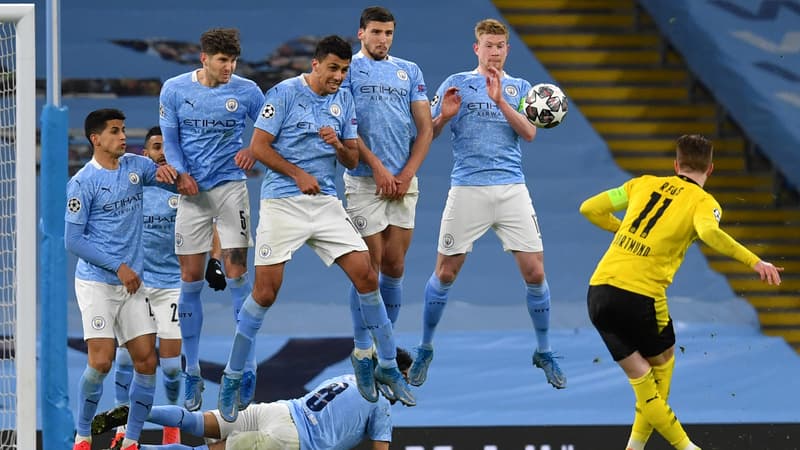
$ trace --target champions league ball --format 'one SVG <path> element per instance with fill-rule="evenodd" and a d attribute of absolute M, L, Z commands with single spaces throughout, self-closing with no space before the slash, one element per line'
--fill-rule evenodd
<path fill-rule="evenodd" d="M 553 84 L 545 83 L 541 83 L 532 87 L 524 98 L 521 106 L 529 121 L 538 128 L 552 128 L 560 124 L 564 119 L 568 110 L 568 103 L 567 98 L 560 88 Z"/>

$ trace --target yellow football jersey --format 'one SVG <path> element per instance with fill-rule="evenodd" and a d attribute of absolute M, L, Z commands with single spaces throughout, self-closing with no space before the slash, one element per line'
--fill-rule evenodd
<path fill-rule="evenodd" d="M 590 280 L 591 285 L 607 284 L 665 301 L 666 291 L 685 256 L 686 250 L 698 237 L 714 249 L 751 267 L 760 259 L 719 228 L 722 213 L 719 203 L 700 186 L 688 177 L 682 176 L 659 177 L 647 175 L 629 180 L 618 188 L 609 190 L 587 200 L 581 207 L 581 212 L 595 224 L 611 231 L 618 225 L 613 240 Z M 612 212 L 627 209 L 621 222 L 613 216 Z M 661 314 L 666 311 L 666 304 L 656 306 Z"/>

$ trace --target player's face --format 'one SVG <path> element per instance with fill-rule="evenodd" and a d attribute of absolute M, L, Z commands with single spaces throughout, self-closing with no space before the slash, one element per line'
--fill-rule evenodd
<path fill-rule="evenodd" d="M 205 71 L 207 84 L 211 86 L 228 83 L 231 79 L 232 75 L 235 71 L 237 62 L 237 58 L 233 56 L 220 53 L 209 55 L 205 53 L 201 53 L 201 60 Z"/>
<path fill-rule="evenodd" d="M 163 147 L 163 137 L 158 135 L 154 135 L 148 140 L 147 144 L 144 148 L 143 154 L 153 160 L 157 165 L 161 165 L 166 163 Z"/>
<path fill-rule="evenodd" d="M 125 125 L 123 120 L 114 119 L 106 122 L 106 126 L 102 133 L 91 135 L 93 145 L 98 150 L 114 158 L 118 158 L 125 153 L 126 145 Z"/>
<path fill-rule="evenodd" d="M 503 71 L 504 64 L 508 54 L 508 45 L 505 35 L 484 34 L 479 37 L 478 42 L 473 45 L 475 53 L 478 57 L 479 67 L 486 69 L 493 67 Z"/>
<path fill-rule="evenodd" d="M 372 59 L 377 60 L 382 60 L 386 57 L 391 47 L 393 41 L 395 22 L 387 22 L 369 21 L 364 29 L 359 29 L 358 33 L 358 37 L 362 44 L 361 50 L 366 55 Z"/>
<path fill-rule="evenodd" d="M 316 59 L 312 60 L 312 71 L 316 79 L 316 92 L 321 95 L 328 95 L 337 92 L 346 75 L 350 63 L 350 59 L 342 59 L 334 54 L 328 54 L 320 62 Z"/>

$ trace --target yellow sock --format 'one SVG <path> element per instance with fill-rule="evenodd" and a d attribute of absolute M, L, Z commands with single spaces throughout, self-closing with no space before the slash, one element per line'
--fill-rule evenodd
<path fill-rule="evenodd" d="M 627 446 L 632 450 L 643 450 L 653 430 L 652 426 L 642 415 L 639 409 L 636 407 L 635 416 Z M 652 367 L 653 375 L 657 386 L 658 392 L 665 401 L 668 400 L 672 376 L 675 363 L 674 354 L 666 363 Z"/>
<path fill-rule="evenodd" d="M 682 450 L 692 443 L 672 410 L 659 393 L 652 370 L 642 377 L 629 380 L 636 396 L 636 408 L 641 414 L 674 448 Z"/>

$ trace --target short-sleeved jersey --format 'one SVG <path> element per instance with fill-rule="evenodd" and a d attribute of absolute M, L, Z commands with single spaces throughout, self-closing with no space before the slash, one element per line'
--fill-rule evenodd
<path fill-rule="evenodd" d="M 301 450 L 321 450 L 352 449 L 365 438 L 373 440 L 390 442 L 392 434 L 391 405 L 382 395 L 377 402 L 369 402 L 362 397 L 356 386 L 355 375 L 343 375 L 324 381 L 313 390 L 301 398 L 287 401 L 299 435 Z"/>
<path fill-rule="evenodd" d="M 439 87 L 431 103 L 433 118 L 439 116 L 441 111 L 440 101 L 449 87 L 457 87 L 462 100 L 459 111 L 450 121 L 451 140 L 454 162 L 451 177 L 451 186 L 480 186 L 524 183 L 520 137 L 508 122 L 498 106 L 489 98 L 486 88 L 486 78 L 475 70 L 451 75 Z M 528 81 L 504 74 L 502 78 L 502 90 L 504 100 L 517 110 L 531 86 Z"/>
<path fill-rule="evenodd" d="M 179 195 L 162 188 L 153 186 L 145 186 L 144 191 L 144 200 L 143 204 L 144 212 L 143 244 L 144 250 L 144 270 L 142 279 L 146 286 L 159 289 L 169 289 L 180 288 L 181 282 L 180 264 L 174 250 L 175 225 Z"/>
<path fill-rule="evenodd" d="M 206 191 L 224 182 L 245 179 L 247 175 L 234 163 L 234 155 L 244 147 L 242 137 L 248 118 L 255 121 L 264 99 L 261 89 L 252 81 L 233 74 L 229 82 L 213 88 L 205 86 L 198 81 L 197 70 L 168 79 L 162 87 L 160 95 L 160 127 L 178 128 L 180 149 L 183 156 L 183 161 L 167 161 L 180 172 L 188 172 L 194 177 L 200 190 Z"/>
<path fill-rule="evenodd" d="M 267 92 L 264 106 L 254 126 L 275 136 L 272 147 L 285 159 L 316 178 L 323 194 L 336 196 L 335 178 L 337 159 L 334 147 L 324 142 L 319 135 L 320 127 L 329 126 L 334 128 L 340 140 L 357 139 L 357 125 L 354 103 L 349 91 L 340 89 L 335 93 L 323 96 L 316 94 L 308 85 L 303 74 L 280 82 Z M 294 180 L 287 176 L 268 169 L 263 179 L 261 191 L 261 199 L 280 198 L 302 195 Z"/>
<path fill-rule="evenodd" d="M 138 274 L 142 274 L 143 264 L 142 230 L 143 226 L 143 185 L 155 185 L 156 164 L 148 158 L 132 154 L 126 154 L 119 158 L 119 167 L 115 170 L 108 170 L 92 159 L 70 179 L 67 185 L 67 204 L 65 216 L 65 222 L 85 225 L 84 234 L 87 240 L 100 246 L 103 252 L 113 256 L 126 264 Z M 113 285 L 121 285 L 116 273 L 79 258 L 75 273 L 76 278 L 88 281 L 95 281 Z"/>
<path fill-rule="evenodd" d="M 355 103 L 359 134 L 369 148 L 392 174 L 398 174 L 404 167 L 409 157 L 411 147 L 416 136 L 416 128 L 411 111 L 411 102 L 427 101 L 427 90 L 422 72 L 415 63 L 391 56 L 381 60 L 373 60 L 360 52 L 354 55 L 346 78 L 341 88 L 351 91 Z M 372 176 L 372 169 L 363 161 L 353 170 L 348 169 L 347 173 L 354 176 Z"/>
<path fill-rule="evenodd" d="M 606 253 L 598 264 L 590 281 L 591 285 L 608 284 L 660 300 L 666 298 L 666 290 L 684 259 L 686 250 L 705 231 L 718 229 L 722 212 L 719 204 L 713 197 L 688 177 L 681 176 L 659 177 L 647 175 L 629 180 L 619 188 L 615 209 L 620 210 L 627 207 L 625 215 Z M 741 252 L 743 262 L 755 264 L 757 257 L 736 243 L 732 242 L 726 245 Z"/>

